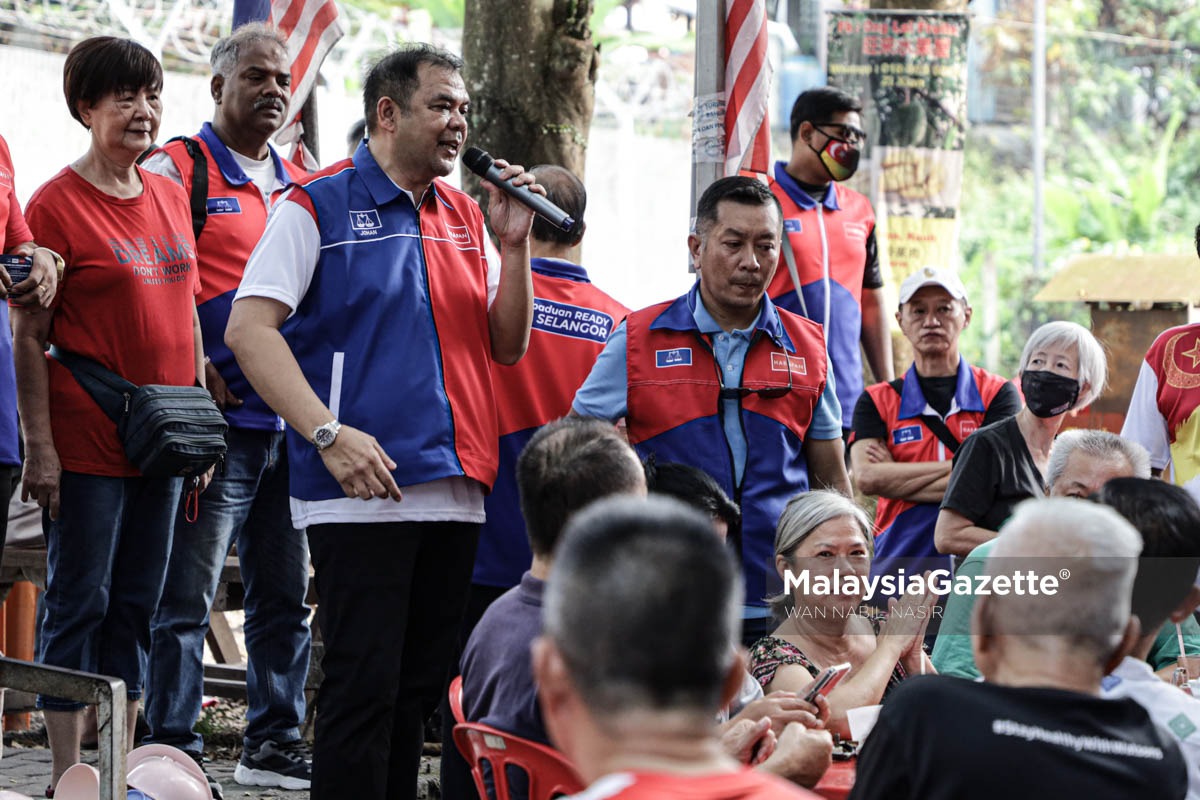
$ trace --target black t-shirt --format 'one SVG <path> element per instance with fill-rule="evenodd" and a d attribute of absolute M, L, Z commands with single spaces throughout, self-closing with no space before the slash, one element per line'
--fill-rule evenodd
<path fill-rule="evenodd" d="M 1179 800 L 1187 794 L 1186 766 L 1173 737 L 1155 726 L 1144 709 L 1131 699 L 1112 700 L 1060 689 L 1009 687 L 944 676 L 911 677 L 890 696 L 860 754 L 851 799 L 924 800 L 1032 800 L 1068 798 L 1115 800 Z"/>
<path fill-rule="evenodd" d="M 997 532 L 1016 506 L 1023 500 L 1044 495 L 1044 480 L 1026 445 L 1015 416 L 995 424 L 981 428 L 966 439 L 954 456 L 952 470 L 941 508 L 956 511 L 977 526 Z"/>
<path fill-rule="evenodd" d="M 852 425 L 856 440 L 869 439 L 887 440 L 888 434 L 887 426 L 869 393 L 863 391 L 854 408 Z M 918 376 L 922 392 L 930 406 L 945 418 L 951 406 L 957 382 L 957 376 L 925 378 Z M 981 428 L 1015 415 L 1021 409 L 1021 401 L 1014 385 L 1010 382 L 1004 384 L 987 407 Z M 903 379 L 899 379 L 895 384 L 902 384 Z"/>
<path fill-rule="evenodd" d="M 884 284 L 881 268 L 879 262 L 877 244 L 874 225 L 871 227 L 866 244 L 866 257 L 864 267 L 863 289 L 880 289 Z M 832 188 L 832 184 L 816 185 L 796 180 L 797 185 L 817 203 L 823 202 L 827 194 Z"/>

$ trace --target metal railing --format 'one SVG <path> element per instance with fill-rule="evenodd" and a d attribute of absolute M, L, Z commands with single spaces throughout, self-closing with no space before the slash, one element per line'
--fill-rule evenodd
<path fill-rule="evenodd" d="M 100 782 L 99 800 L 126 800 L 126 752 L 128 743 L 126 719 L 127 698 L 125 683 L 119 679 L 0 657 L 0 686 L 27 692 L 33 692 L 97 706 L 97 722 Z"/>

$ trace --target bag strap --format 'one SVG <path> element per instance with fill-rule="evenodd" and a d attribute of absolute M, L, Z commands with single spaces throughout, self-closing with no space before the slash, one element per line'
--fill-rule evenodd
<path fill-rule="evenodd" d="M 170 139 L 165 143 L 182 142 L 193 163 L 193 169 L 189 202 L 194 236 L 198 240 L 206 223 L 207 217 L 208 182 L 207 159 L 199 144 L 195 139 L 185 136 L 178 136 Z M 152 148 L 141 155 L 138 160 L 139 164 L 154 152 L 157 152 L 157 148 Z"/>
<path fill-rule="evenodd" d="M 919 417 L 936 437 L 945 445 L 952 455 L 956 452 L 961 443 L 948 428 L 940 417 L 930 414 L 923 414 Z M 902 393 L 903 378 L 889 382 L 889 386 L 898 394 Z"/>
<path fill-rule="evenodd" d="M 784 230 L 782 240 L 782 247 L 785 259 L 799 305 L 801 315 L 811 320 L 811 318 L 808 312 L 801 288 L 796 260 L 787 230 Z"/>
<path fill-rule="evenodd" d="M 89 394 L 111 420 L 119 423 L 128 409 L 128 396 L 139 387 L 104 367 L 94 360 L 52 345 L 48 353 L 69 369 L 76 380 Z"/>

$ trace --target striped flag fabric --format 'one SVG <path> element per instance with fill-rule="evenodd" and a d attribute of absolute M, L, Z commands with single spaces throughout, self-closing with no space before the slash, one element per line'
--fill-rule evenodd
<path fill-rule="evenodd" d="M 251 21 L 268 22 L 286 36 L 291 67 L 291 103 L 289 107 L 289 121 L 275 136 L 276 143 L 282 146 L 292 145 L 291 160 L 311 171 L 319 168 L 315 158 L 300 139 L 304 130 L 300 112 L 316 84 L 320 67 L 328 53 L 344 33 L 340 23 L 338 8 L 334 0 L 234 0 L 234 28 Z"/>
<path fill-rule="evenodd" d="M 767 118 L 772 70 L 768 57 L 767 16 L 765 0 L 725 0 L 725 156 L 724 174 L 730 177 L 743 171 L 765 174 L 770 170 L 770 132 Z"/>

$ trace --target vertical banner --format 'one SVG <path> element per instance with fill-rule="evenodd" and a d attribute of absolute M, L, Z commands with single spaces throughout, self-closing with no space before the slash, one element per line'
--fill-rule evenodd
<path fill-rule="evenodd" d="M 961 194 L 966 117 L 968 17 L 961 13 L 865 11 L 828 11 L 828 82 L 862 99 L 864 123 L 870 136 L 865 158 L 869 168 L 869 195 L 876 210 L 881 258 L 895 285 L 919 268 L 929 265 L 957 270 L 957 215 Z"/>

